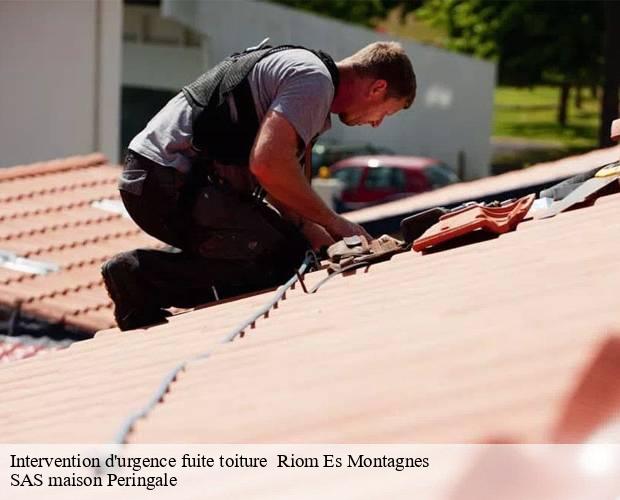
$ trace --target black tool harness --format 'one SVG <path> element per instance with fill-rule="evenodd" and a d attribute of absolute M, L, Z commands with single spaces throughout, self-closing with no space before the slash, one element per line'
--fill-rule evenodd
<path fill-rule="evenodd" d="M 324 52 L 293 45 L 283 45 L 275 47 L 267 46 L 251 49 L 232 55 L 202 75 L 197 80 L 181 89 L 193 110 L 193 147 L 199 157 L 228 165 L 248 166 L 250 153 L 260 125 L 250 87 L 248 76 L 253 67 L 262 59 L 277 52 L 294 49 L 303 49 L 311 52 L 322 60 L 329 72 L 336 90 L 339 82 L 339 74 L 334 60 Z"/>

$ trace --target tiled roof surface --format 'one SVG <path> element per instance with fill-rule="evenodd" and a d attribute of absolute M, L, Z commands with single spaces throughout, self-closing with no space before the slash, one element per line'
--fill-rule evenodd
<path fill-rule="evenodd" d="M 43 275 L 33 274 L 0 267 L 0 305 L 11 309 L 20 308 L 23 314 L 51 322 L 59 322 L 88 334 L 114 325 L 112 305 L 102 284 L 99 269 L 103 261 L 121 251 L 141 246 L 156 246 L 157 242 L 143 233 L 132 221 L 119 214 L 92 207 L 94 201 L 119 199 L 116 182 L 119 171 L 118 167 L 107 165 L 105 156 L 94 154 L 43 163 L 0 170 L 0 250 L 20 257 L 58 266 L 60 270 Z"/>
<path fill-rule="evenodd" d="M 66 347 L 69 342 L 59 342 L 44 338 L 18 337 L 0 336 L 0 364 L 6 363 L 23 359 L 30 358 L 40 353 L 54 351 Z"/>
<path fill-rule="evenodd" d="M 438 190 L 420 194 L 392 202 L 347 213 L 347 218 L 359 223 L 363 223 L 393 216 L 404 215 L 413 213 L 437 206 L 453 204 L 471 200 L 479 200 L 494 194 L 513 190 L 518 187 L 533 186 L 549 183 L 578 174 L 620 159 L 620 146 L 593 151 L 586 154 L 562 159 L 557 161 L 539 164 L 528 168 L 478 180 L 451 185 Z"/>
<path fill-rule="evenodd" d="M 592 387 L 583 377 L 596 363 L 612 335 L 620 333 L 620 263 L 616 257 L 620 242 L 620 193 L 598 199 L 593 206 L 542 220 L 527 220 L 500 238 L 424 255 L 409 251 L 352 276 L 337 276 L 312 295 L 305 295 L 298 285 L 271 315 L 232 343 L 220 344 L 220 340 L 270 297 L 270 293 L 177 315 L 166 324 L 127 333 L 110 330 L 51 355 L 0 368 L 0 416 L 4 440 L 11 442 L 105 442 L 113 440 L 126 418 L 148 402 L 167 373 L 181 361 L 209 351 L 211 356 L 188 364 L 149 415 L 138 422 L 128 440 L 132 442 L 478 442 L 499 436 L 526 442 L 549 442 L 558 435 L 557 424 L 570 413 L 586 421 L 595 413 L 609 417 L 620 413 L 620 407 L 592 408 L 597 401 L 610 406 L 619 399 L 592 398 L 568 411 L 567 405 L 583 387 Z M 614 370 L 595 368 L 596 387 L 618 385 Z M 306 277 L 311 285 L 325 275 L 320 271 Z"/>

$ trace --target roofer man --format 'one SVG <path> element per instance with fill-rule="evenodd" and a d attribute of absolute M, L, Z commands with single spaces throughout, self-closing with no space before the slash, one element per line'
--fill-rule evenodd
<path fill-rule="evenodd" d="M 133 220 L 145 231 L 175 249 L 166 251 L 140 249 L 117 255 L 101 267 L 105 283 L 115 306 L 115 318 L 120 328 L 126 330 L 164 321 L 168 307 L 189 307 L 281 284 L 293 274 L 309 248 L 318 249 L 343 237 L 359 234 L 369 237 L 364 229 L 331 211 L 310 187 L 308 174 L 299 165 L 304 156 L 308 162 L 314 140 L 330 127 L 330 113 L 336 113 L 344 124 L 377 126 L 388 116 L 412 105 L 417 84 L 411 63 L 399 43 L 375 42 L 336 64 L 326 53 L 294 46 L 268 47 L 263 44 L 231 56 L 183 89 L 147 125 L 131 142 L 119 183 L 122 200 Z"/>

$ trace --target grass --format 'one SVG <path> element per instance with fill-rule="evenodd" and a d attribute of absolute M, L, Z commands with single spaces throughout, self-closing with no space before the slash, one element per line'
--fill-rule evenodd
<path fill-rule="evenodd" d="M 589 89 L 582 89 L 582 105 L 580 110 L 575 107 L 574 88 L 570 94 L 567 118 L 567 125 L 563 128 L 557 121 L 557 109 L 559 98 L 559 88 L 546 86 L 527 88 L 505 87 L 497 87 L 495 94 L 493 137 L 495 142 L 501 141 L 504 146 L 493 158 L 493 167 L 496 172 L 517 168 L 542 161 L 546 161 L 596 148 L 599 123 L 599 101 L 591 96 Z M 512 142 L 520 144 L 511 149 L 505 145 Z"/>
<path fill-rule="evenodd" d="M 557 105 L 559 98 L 559 89 L 554 87 L 545 87 L 541 86 L 532 88 L 498 87 L 495 94 L 494 137 L 502 137 L 519 138 L 553 142 L 558 143 L 569 149 L 580 149 L 596 147 L 599 121 L 599 103 L 597 99 L 591 97 L 588 89 L 582 90 L 583 100 L 581 109 L 576 109 L 573 94 L 569 100 L 567 125 L 563 128 L 557 121 Z"/>

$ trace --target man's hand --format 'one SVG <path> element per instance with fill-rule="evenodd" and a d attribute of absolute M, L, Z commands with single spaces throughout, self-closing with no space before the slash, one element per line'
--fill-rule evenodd
<path fill-rule="evenodd" d="M 325 228 L 336 241 L 348 236 L 360 235 L 365 237 L 369 242 L 373 239 L 363 227 L 342 217 L 337 215 Z"/>
<path fill-rule="evenodd" d="M 334 239 L 324 228 L 317 224 L 309 221 L 304 221 L 301 230 L 302 233 L 311 246 L 312 250 L 318 251 L 335 243 Z"/>

